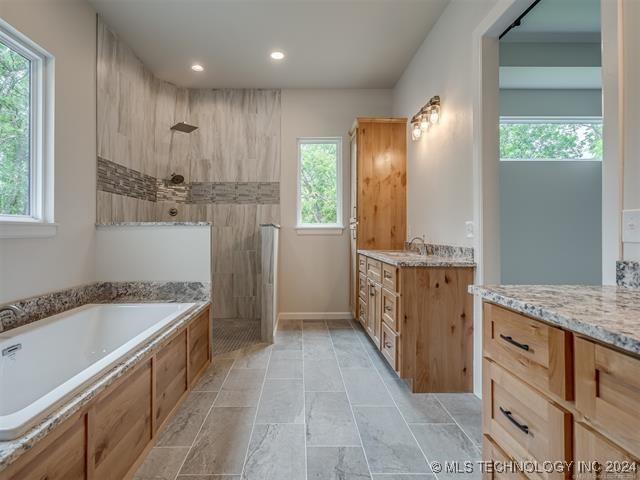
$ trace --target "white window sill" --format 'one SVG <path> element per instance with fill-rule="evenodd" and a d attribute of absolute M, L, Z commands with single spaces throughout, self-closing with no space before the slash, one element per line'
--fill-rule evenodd
<path fill-rule="evenodd" d="M 0 222 L 0 239 L 40 238 L 48 238 L 56 236 L 58 224 L 54 223 L 17 221 L 15 222 Z"/>
<path fill-rule="evenodd" d="M 342 235 L 345 227 L 332 225 L 333 226 L 297 226 L 296 231 L 298 235 L 316 235 L 337 236 Z"/>

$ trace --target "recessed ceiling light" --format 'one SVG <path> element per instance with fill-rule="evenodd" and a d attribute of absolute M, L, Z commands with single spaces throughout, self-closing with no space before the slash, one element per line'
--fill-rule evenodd
<path fill-rule="evenodd" d="M 271 51 L 270 57 L 275 60 L 280 60 L 284 59 L 285 55 L 283 52 L 279 51 L 273 51 L 272 53 Z"/>
<path fill-rule="evenodd" d="M 204 71 L 204 67 L 202 65 L 198 64 L 193 64 L 191 67 L 192 70 L 196 72 L 200 72 Z"/>

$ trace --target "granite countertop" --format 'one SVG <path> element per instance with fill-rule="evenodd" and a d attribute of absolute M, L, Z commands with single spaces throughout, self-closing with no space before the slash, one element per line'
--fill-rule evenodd
<path fill-rule="evenodd" d="M 212 226 L 214 222 L 179 222 L 164 221 L 162 222 L 118 222 L 100 223 L 96 223 L 96 227 L 100 228 L 109 227 L 136 226 L 195 226 L 199 227 L 204 226 Z"/>
<path fill-rule="evenodd" d="M 145 357 L 158 349 L 177 331 L 203 311 L 210 302 L 195 302 L 195 305 L 172 322 L 168 326 L 117 361 L 111 369 L 100 374 L 88 387 L 72 396 L 54 410 L 45 416 L 38 424 L 23 435 L 16 439 L 7 441 L 0 441 L 0 473 L 18 458 L 30 449 L 56 427 L 81 409 L 94 399 L 97 395 L 134 367 Z"/>
<path fill-rule="evenodd" d="M 640 355 L 640 289 L 611 286 L 563 286 L 547 285 L 525 286 L 512 285 L 504 286 L 475 286 L 471 285 L 468 292 L 481 296 L 485 300 L 588 337 L 599 342 L 613 346 L 635 355 Z"/>
<path fill-rule="evenodd" d="M 410 251 L 399 251 L 368 250 L 360 249 L 358 253 L 371 258 L 399 267 L 474 267 L 475 263 L 471 259 L 462 257 L 437 255 L 425 255 Z"/>

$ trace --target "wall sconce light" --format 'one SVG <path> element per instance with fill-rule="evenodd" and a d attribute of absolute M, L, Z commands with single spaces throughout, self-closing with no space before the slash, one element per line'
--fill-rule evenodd
<path fill-rule="evenodd" d="M 439 122 L 441 105 L 440 107 L 440 96 L 434 96 L 429 101 L 429 102 L 422 107 L 419 112 L 414 115 L 411 120 L 412 138 L 414 141 L 420 139 L 423 133 L 429 130 L 430 126 L 437 124 Z"/>

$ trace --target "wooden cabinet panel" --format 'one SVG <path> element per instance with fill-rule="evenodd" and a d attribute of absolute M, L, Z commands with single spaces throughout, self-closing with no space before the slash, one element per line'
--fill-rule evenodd
<path fill-rule="evenodd" d="M 366 257 L 362 255 L 359 255 L 358 257 L 358 261 L 359 269 L 358 267 L 359 272 L 365 274 L 366 276 Z"/>
<path fill-rule="evenodd" d="M 395 266 L 384 263 L 382 265 L 382 285 L 386 288 L 393 292 L 398 292 L 397 277 L 397 269 Z"/>
<path fill-rule="evenodd" d="M 483 330 L 484 354 L 529 383 L 564 400 L 573 400 L 573 387 L 572 366 L 573 358 L 571 333 L 492 304 L 483 303 L 484 325 Z"/>
<path fill-rule="evenodd" d="M 156 425 L 160 426 L 178 402 L 181 397 L 187 389 L 187 373 L 186 330 L 174 339 L 158 353 L 155 366 L 156 370 Z"/>
<path fill-rule="evenodd" d="M 483 364 L 484 369 L 483 402 L 483 413 L 484 431 L 500 445 L 509 456 L 519 462 L 533 461 L 541 463 L 547 461 L 570 462 L 572 458 L 572 415 L 564 410 L 490 360 L 484 359 Z M 534 477 L 549 479 L 558 478 L 568 478 L 570 472 L 538 472 Z"/>
<path fill-rule="evenodd" d="M 358 119 L 357 130 L 357 152 L 358 160 L 357 171 L 358 249 L 368 249 L 397 250 L 403 248 L 406 237 L 406 119 Z"/>
<path fill-rule="evenodd" d="M 576 422 L 574 426 L 575 463 L 574 476 L 583 480 L 597 480 L 603 478 L 623 478 L 627 480 L 640 480 L 640 463 L 630 455 L 617 446 L 606 439 L 587 426 Z"/>
<path fill-rule="evenodd" d="M 367 277 L 371 280 L 377 283 L 381 283 L 382 271 L 382 262 L 369 258 L 367 258 Z"/>
<path fill-rule="evenodd" d="M 392 293 L 383 287 L 382 292 L 382 320 L 394 331 L 398 331 L 397 313 L 398 311 L 398 299 L 396 294 Z"/>
<path fill-rule="evenodd" d="M 30 457 L 24 459 L 22 468 L 18 467 L 17 472 L 11 474 L 12 467 L 6 472 L 9 477 L 0 476 L 9 480 L 84 480 L 86 475 L 85 444 L 85 433 L 84 416 L 72 422 L 71 426 L 43 449 L 30 452 Z M 62 425 L 62 429 L 67 427 Z"/>
<path fill-rule="evenodd" d="M 367 308 L 367 304 L 361 297 L 359 300 L 360 303 L 359 308 L 359 320 L 364 329 L 366 330 L 367 326 L 367 321 L 368 315 Z M 366 281 L 365 284 L 366 286 Z"/>
<path fill-rule="evenodd" d="M 576 409 L 610 438 L 631 454 L 640 459 L 640 360 L 581 338 L 575 338 L 576 397 Z"/>
<path fill-rule="evenodd" d="M 136 461 L 152 438 L 151 417 L 151 362 L 147 361 L 133 372 L 129 374 L 125 380 L 105 397 L 98 401 L 95 408 L 94 425 L 94 440 L 95 444 L 92 461 L 95 469 L 96 478 L 103 480 L 121 480 Z"/>
<path fill-rule="evenodd" d="M 359 295 L 360 299 L 366 303 L 367 303 L 368 299 L 367 290 L 367 279 L 365 275 L 361 274 L 359 276 Z"/>
<path fill-rule="evenodd" d="M 380 285 L 369 283 L 369 300 L 367 306 L 367 310 L 368 314 L 367 319 L 367 331 L 376 346 L 380 348 L 381 315 L 381 309 L 382 289 Z"/>
<path fill-rule="evenodd" d="M 392 368 L 397 371 L 397 341 L 398 335 L 392 330 L 383 322 L 381 326 L 381 333 L 380 348 L 383 355 L 387 360 Z"/>
<path fill-rule="evenodd" d="M 189 367 L 188 371 L 189 381 L 190 385 L 196 377 L 207 363 L 209 359 L 210 351 L 210 320 L 208 312 L 204 312 L 189 325 L 188 333 L 189 341 Z"/>
<path fill-rule="evenodd" d="M 518 471 L 508 470 L 513 464 L 513 460 L 497 445 L 487 435 L 483 435 L 483 460 L 486 462 L 492 462 L 490 466 L 485 467 L 486 469 L 483 473 L 483 480 L 527 480 L 526 474 Z"/>

